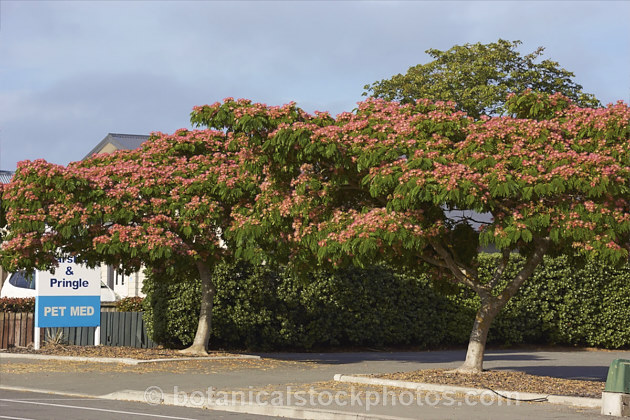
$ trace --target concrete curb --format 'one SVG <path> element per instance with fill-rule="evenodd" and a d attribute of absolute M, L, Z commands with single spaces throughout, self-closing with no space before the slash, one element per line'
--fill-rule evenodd
<path fill-rule="evenodd" d="M 200 408 L 212 410 L 261 415 L 277 417 L 286 417 L 294 419 L 333 420 L 408 420 L 404 418 L 389 416 L 363 414 L 333 410 L 329 410 L 313 408 L 307 408 L 292 406 L 248 403 L 214 404 L 210 403 L 198 404 L 194 404 L 188 401 L 182 403 L 176 399 L 174 394 L 162 394 L 161 404 L 176 406 L 182 406 L 192 408 Z M 146 391 L 124 390 L 100 396 L 97 398 L 107 399 L 133 401 L 147 403 L 147 397 Z"/>
<path fill-rule="evenodd" d="M 372 415 L 334 410 L 328 410 L 290 406 L 254 404 L 237 404 L 223 405 L 205 403 L 201 405 L 193 404 L 189 402 L 181 403 L 171 394 L 162 394 L 161 403 L 151 405 L 168 405 L 238 413 L 297 419 L 322 420 L 412 420 L 408 418 L 380 415 Z M 76 397 L 123 401 L 138 402 L 148 404 L 146 391 L 124 390 L 98 396 L 78 393 L 74 393 L 19 387 L 5 386 L 0 385 L 0 389 L 15 391 L 33 392 L 72 397 Z"/>
<path fill-rule="evenodd" d="M 0 385 L 0 390 L 15 391 L 29 392 L 42 393 L 53 395 L 57 395 L 70 397 L 91 398 L 95 398 L 94 396 L 86 394 L 81 393 L 61 392 L 56 391 L 31 388 L 16 386 L 10 386 Z"/>
<path fill-rule="evenodd" d="M 119 363 L 129 365 L 135 365 L 152 363 L 198 360 L 202 360 L 206 361 L 211 360 L 255 359 L 260 359 L 260 356 L 252 355 L 219 356 L 197 357 L 184 357 L 174 358 L 152 359 L 113 358 L 98 357 L 72 356 L 41 355 L 33 354 L 10 353 L 0 353 L 0 360 L 5 359 L 20 359 L 43 360 L 59 360 L 83 362 L 106 363 Z"/>
<path fill-rule="evenodd" d="M 417 391 L 426 391 L 442 393 L 448 392 L 459 393 L 472 393 L 479 395 L 486 393 L 498 394 L 501 396 L 522 400 L 542 400 L 538 402 L 546 402 L 584 408 L 601 408 L 602 404 L 601 399 L 580 397 L 563 396 L 500 390 L 495 390 L 465 387 L 403 381 L 392 380 L 359 376 L 337 374 L 333 376 L 335 381 L 342 382 L 368 385 L 387 386 L 409 389 Z"/>

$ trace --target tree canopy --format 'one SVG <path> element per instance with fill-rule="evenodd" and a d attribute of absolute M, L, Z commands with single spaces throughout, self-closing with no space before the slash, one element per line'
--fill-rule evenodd
<path fill-rule="evenodd" d="M 359 104 L 356 110 L 333 117 L 326 113 L 308 114 L 291 104 L 279 107 L 228 98 L 224 102 L 194 108 L 190 121 L 207 129 L 154 135 L 140 150 L 95 157 L 64 168 L 41 161 L 23 162 L 2 196 L 11 230 L 2 250 L 2 261 L 6 268 L 50 267 L 56 252 L 77 254 L 90 263 L 104 261 L 135 269 L 143 263 L 155 269 L 197 267 L 203 291 L 199 328 L 192 348 L 202 352 L 207 344 L 214 289 L 209 270 L 215 260 L 235 257 L 268 262 L 289 261 L 297 267 L 365 265 L 381 261 L 411 269 L 425 263 L 434 267 L 436 277 L 471 288 L 482 301 L 472 333 L 463 371 L 481 371 L 487 333 L 493 319 L 551 250 L 616 261 L 627 260 L 630 235 L 630 109 L 623 102 L 598 109 L 580 107 L 561 94 L 541 94 L 529 91 L 507 99 L 507 116 L 472 118 L 451 102 L 424 100 L 402 103 L 371 98 Z M 504 256 L 489 282 L 479 280 L 479 244 L 494 245 Z M 525 264 L 513 278 L 503 276 L 511 251 L 524 254 Z M 474 214 L 491 214 L 492 220 L 475 220 Z"/>
<path fill-rule="evenodd" d="M 543 46 L 524 56 L 517 51 L 520 41 L 508 41 L 500 39 L 496 42 L 487 44 L 478 43 L 472 44 L 456 45 L 445 51 L 430 49 L 425 52 L 435 60 L 425 64 L 419 64 L 409 68 L 406 74 L 399 74 L 364 87 L 364 94 L 390 101 L 409 103 L 419 99 L 454 101 L 458 109 L 475 118 L 485 115 L 505 114 L 505 100 L 509 93 L 523 93 L 526 89 L 547 93 L 561 93 L 580 105 L 590 107 L 600 105 L 595 96 L 582 92 L 582 86 L 575 82 L 573 73 L 560 67 L 559 63 L 547 59 L 537 62 L 538 58 L 543 55 Z"/>
<path fill-rule="evenodd" d="M 260 180 L 256 165 L 247 165 L 256 149 L 233 134 L 210 130 L 196 131 L 180 130 L 171 135 L 156 133 L 139 149 L 92 157 L 84 161 L 71 163 L 67 168 L 42 161 L 20 163 L 12 183 L 6 186 L 4 195 L 10 232 L 2 250 L 2 262 L 9 270 L 38 268 L 47 269 L 55 265 L 54 256 L 60 254 L 79 255 L 82 261 L 90 265 L 106 262 L 128 271 L 135 271 L 144 266 L 160 272 L 163 277 L 196 269 L 202 281 L 203 302 L 198 332 L 190 351 L 204 352 L 208 343 L 214 285 L 210 277 L 210 270 L 217 261 L 231 258 L 234 249 L 224 233 L 229 231 L 240 206 L 246 206 L 258 192 Z"/>
<path fill-rule="evenodd" d="M 426 262 L 436 268 L 436 275 L 471 288 L 481 297 L 482 307 L 477 315 L 464 370 L 481 370 L 486 336 L 493 318 L 535 270 L 545 254 L 552 250 L 615 261 L 627 260 L 630 234 L 630 113 L 625 103 L 597 109 L 579 107 L 560 94 L 548 95 L 528 92 L 508 98 L 507 107 L 512 116 L 472 119 L 452 103 L 424 100 L 403 104 L 372 98 L 360 104 L 354 113 L 343 113 L 334 118 L 327 114 L 303 117 L 302 121 L 278 123 L 278 128 L 263 140 L 262 149 L 268 156 L 272 173 L 265 193 L 258 196 L 249 216 L 243 219 L 241 234 L 248 237 L 280 236 L 276 233 L 281 225 L 295 261 L 340 266 L 348 264 L 367 265 L 380 260 L 412 267 Z M 233 102 L 198 108 L 192 120 L 216 128 L 236 131 L 241 122 Z M 479 245 L 495 245 L 504 256 L 490 283 L 481 282 L 477 272 Z M 514 278 L 502 278 L 511 252 L 517 251 L 527 257 L 524 266 Z M 273 121 L 273 113 L 261 105 L 255 112 L 250 106 L 247 120 Z M 490 221 L 473 221 L 479 212 L 493 215 Z"/>

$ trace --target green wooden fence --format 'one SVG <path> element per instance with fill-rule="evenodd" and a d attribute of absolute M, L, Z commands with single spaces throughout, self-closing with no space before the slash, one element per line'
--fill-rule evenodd
<path fill-rule="evenodd" d="M 141 312 L 101 312 L 101 325 L 100 340 L 102 345 L 111 346 L 126 346 L 140 348 L 152 348 L 158 346 L 148 336 Z M 25 346 L 31 343 L 34 332 L 34 326 L 32 321 L 32 315 L 24 317 L 13 314 L 0 319 L 0 337 L 5 337 L 0 342 L 0 348 L 6 348 L 16 346 Z M 94 337 L 95 327 L 67 327 L 65 328 L 46 328 L 43 332 L 43 341 L 49 340 L 72 345 L 94 345 Z M 25 321 L 19 322 L 23 319 L 31 319 L 29 323 Z"/>

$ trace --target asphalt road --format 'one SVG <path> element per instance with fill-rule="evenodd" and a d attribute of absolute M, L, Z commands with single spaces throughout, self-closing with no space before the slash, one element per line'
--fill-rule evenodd
<path fill-rule="evenodd" d="M 133 402 L 106 400 L 95 398 L 70 397 L 31 392 L 0 390 L 0 419 L 31 420 L 83 420 L 87 419 L 112 420 L 126 419 L 131 420 L 153 419 L 160 420 L 190 420 L 213 419 L 242 420 L 269 420 L 273 417 L 190 408 L 160 405 L 154 406 L 147 404 Z"/>
<path fill-rule="evenodd" d="M 607 418 L 599 415 L 599 409 L 584 409 L 547 403 L 508 403 L 499 399 L 469 400 L 454 395 L 440 400 L 436 394 L 414 395 L 402 390 L 390 398 L 388 389 L 355 387 L 351 384 L 333 383 L 334 374 L 359 374 L 409 371 L 419 369 L 452 368 L 462 363 L 464 351 L 430 351 L 423 352 L 307 353 L 261 354 L 261 360 L 203 360 L 155 363 L 137 366 L 45 360 L 7 359 L 0 354 L 0 387 L 8 388 L 0 391 L 0 418 L 44 419 L 187 418 L 266 419 L 269 411 L 239 410 L 256 414 L 237 414 L 232 411 L 209 410 L 119 401 L 125 400 L 147 401 L 175 395 L 182 398 L 205 397 L 209 392 L 226 393 L 252 392 L 256 396 L 278 395 L 284 399 L 265 407 L 288 406 L 307 409 L 330 410 L 361 416 L 392 416 L 408 419 L 531 419 L 542 420 Z M 618 358 L 630 359 L 629 351 L 567 351 L 496 350 L 487 352 L 485 368 L 515 370 L 537 375 L 576 379 L 604 380 L 611 361 Z M 11 388 L 56 392 L 67 396 L 43 393 L 25 394 L 12 392 Z M 307 405 L 288 397 L 297 393 L 309 400 Z M 90 399 L 69 397 L 76 394 L 103 397 Z M 283 415 L 290 418 L 305 418 L 291 413 Z M 375 398 L 371 404 L 368 410 L 368 394 Z M 330 420 L 334 416 L 330 415 L 319 419 Z"/>

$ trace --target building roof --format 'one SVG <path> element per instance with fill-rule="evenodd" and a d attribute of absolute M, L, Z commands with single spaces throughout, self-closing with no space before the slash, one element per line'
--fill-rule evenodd
<path fill-rule="evenodd" d="M 1 170 L 0 171 L 0 184 L 8 184 L 11 180 L 13 176 L 14 172 L 13 171 Z"/>
<path fill-rule="evenodd" d="M 91 150 L 84 158 L 103 152 L 109 144 L 110 146 L 108 152 L 114 150 L 133 150 L 139 148 L 141 144 L 150 137 L 147 135 L 124 134 L 114 133 L 108 133 L 108 135 Z"/>

